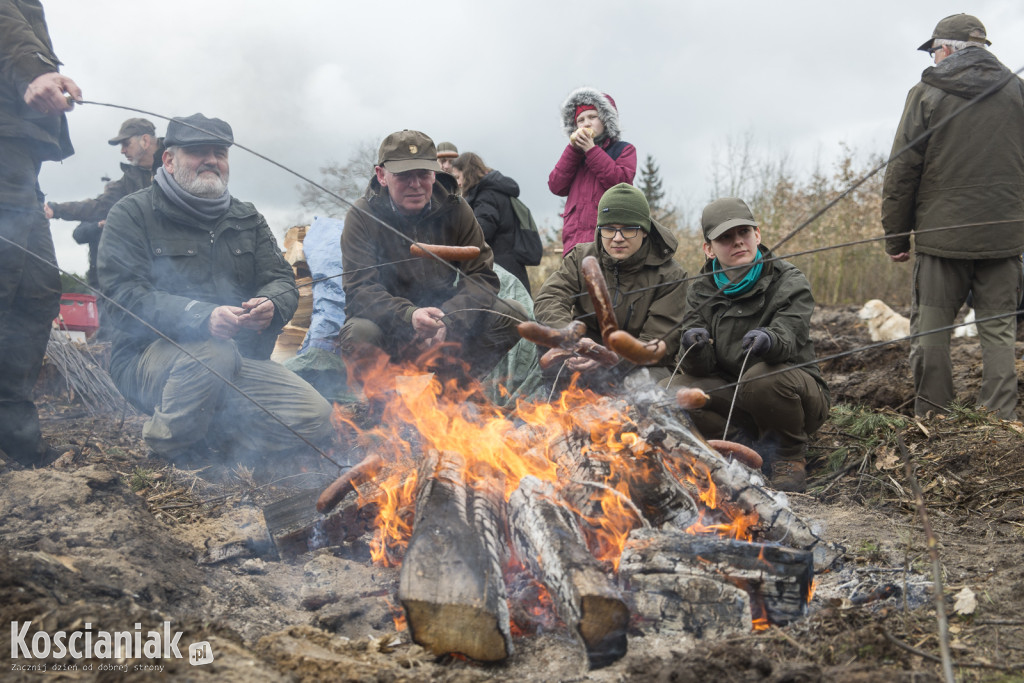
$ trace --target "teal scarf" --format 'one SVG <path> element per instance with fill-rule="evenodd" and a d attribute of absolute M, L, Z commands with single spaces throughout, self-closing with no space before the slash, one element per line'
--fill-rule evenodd
<path fill-rule="evenodd" d="M 712 269 L 719 272 L 714 272 L 714 281 L 716 286 L 726 295 L 730 297 L 734 297 L 749 291 L 761 276 L 763 268 L 762 253 L 758 250 L 753 265 L 741 279 L 731 283 L 727 274 L 720 271 L 721 267 L 717 258 L 712 261 Z"/>

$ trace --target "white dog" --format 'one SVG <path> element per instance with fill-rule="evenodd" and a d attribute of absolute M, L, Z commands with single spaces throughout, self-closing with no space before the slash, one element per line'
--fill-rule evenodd
<path fill-rule="evenodd" d="M 867 321 L 871 341 L 891 341 L 909 336 L 909 319 L 897 313 L 882 301 L 877 299 L 873 299 L 866 302 L 858 314 L 859 319 Z"/>
<path fill-rule="evenodd" d="M 954 336 L 958 338 L 965 338 L 976 337 L 978 334 L 977 327 L 975 323 L 975 312 L 973 308 L 969 308 L 962 324 L 954 328 Z"/>

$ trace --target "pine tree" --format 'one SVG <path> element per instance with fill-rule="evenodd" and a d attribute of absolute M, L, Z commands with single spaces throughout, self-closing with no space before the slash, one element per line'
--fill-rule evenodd
<path fill-rule="evenodd" d="M 666 205 L 665 200 L 666 194 L 663 188 L 663 181 L 660 175 L 660 169 L 652 155 L 648 154 L 645 159 L 638 186 L 647 199 L 651 209 L 651 214 L 654 219 L 662 223 L 667 223 L 671 226 L 675 226 L 676 221 L 675 210 L 673 206 Z"/>

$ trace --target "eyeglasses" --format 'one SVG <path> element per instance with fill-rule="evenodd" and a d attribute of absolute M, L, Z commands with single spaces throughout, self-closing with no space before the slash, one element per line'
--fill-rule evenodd
<path fill-rule="evenodd" d="M 614 239 L 617 233 L 627 240 L 635 238 L 640 233 L 641 229 L 638 225 L 634 227 L 623 227 L 619 228 L 611 227 L 601 227 L 600 230 L 601 237 L 607 239 Z"/>
<path fill-rule="evenodd" d="M 941 51 L 944 46 L 941 45 L 937 46 L 933 46 L 927 51 L 930 57 L 934 58 L 935 54 Z"/>

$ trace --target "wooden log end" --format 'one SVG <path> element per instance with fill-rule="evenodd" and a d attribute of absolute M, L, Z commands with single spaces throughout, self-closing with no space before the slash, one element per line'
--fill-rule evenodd
<path fill-rule="evenodd" d="M 495 662 L 505 660 L 511 653 L 511 643 L 502 632 L 500 623 L 493 613 L 470 605 L 460 604 L 447 604 L 439 605 L 433 602 L 417 600 L 402 600 L 413 641 L 439 656 L 451 653 L 458 653 L 478 661 Z"/>
<path fill-rule="evenodd" d="M 577 628 L 586 648 L 590 667 L 594 669 L 608 666 L 625 655 L 627 650 L 627 629 L 630 617 L 629 609 L 621 600 L 611 597 L 590 595 L 581 599 L 581 618 Z"/>

